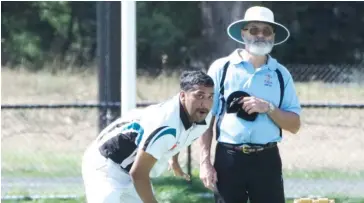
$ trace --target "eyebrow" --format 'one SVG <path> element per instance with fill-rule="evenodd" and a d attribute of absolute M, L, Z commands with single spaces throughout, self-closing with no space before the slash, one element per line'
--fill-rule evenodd
<path fill-rule="evenodd" d="M 195 93 L 198 94 L 206 94 L 213 95 L 214 93 L 215 92 L 209 93 L 207 93 L 201 90 L 199 90 Z"/>
<path fill-rule="evenodd" d="M 254 25 L 250 25 L 252 26 L 247 26 L 247 28 L 253 28 L 251 27 L 263 29 L 267 28 L 273 30 L 273 28 L 267 25 L 266 25 L 263 27 L 258 26 Z"/>

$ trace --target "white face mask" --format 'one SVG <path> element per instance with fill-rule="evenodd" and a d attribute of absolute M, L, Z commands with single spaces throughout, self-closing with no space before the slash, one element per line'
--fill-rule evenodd
<path fill-rule="evenodd" d="M 246 39 L 243 38 L 245 42 L 245 49 L 250 53 L 257 56 L 263 56 L 270 53 L 274 45 L 273 43 L 275 42 L 271 41 L 267 41 L 263 39 L 250 40 Z"/>

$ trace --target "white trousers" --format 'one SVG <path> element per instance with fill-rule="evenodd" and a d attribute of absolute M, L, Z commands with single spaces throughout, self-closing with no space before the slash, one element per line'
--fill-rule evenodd
<path fill-rule="evenodd" d="M 82 164 L 82 175 L 84 183 L 85 191 L 86 198 L 88 203 L 142 203 L 142 202 L 135 189 L 130 176 L 128 174 L 121 170 L 120 166 L 111 160 L 104 157 L 100 154 L 95 142 L 86 150 L 86 151 L 83 157 Z"/>

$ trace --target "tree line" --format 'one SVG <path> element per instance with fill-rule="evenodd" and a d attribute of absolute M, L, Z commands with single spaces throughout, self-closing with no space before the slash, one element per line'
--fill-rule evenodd
<path fill-rule="evenodd" d="M 263 5 L 272 9 L 275 14 L 275 20 L 287 26 L 291 33 L 291 37 L 285 44 L 276 46 L 272 54 L 284 64 L 359 64 L 363 62 L 364 44 L 364 11 L 364 3 L 360 2 L 200 2 L 172 2 L 137 2 L 137 39 L 138 71 L 149 72 L 158 72 L 162 70 L 172 71 L 187 66 L 206 68 L 214 59 L 228 54 L 240 45 L 229 39 L 226 33 L 226 27 L 234 20 L 242 19 L 247 8 L 253 5 Z M 96 12 L 97 2 L 81 2 L 71 1 L 47 2 L 27 2 L 1 2 L 2 50 L 2 65 L 14 67 L 20 64 L 35 70 L 45 68 L 47 63 L 55 60 L 65 64 L 71 64 L 75 66 L 87 66 L 94 63 L 97 55 L 97 23 Z"/>

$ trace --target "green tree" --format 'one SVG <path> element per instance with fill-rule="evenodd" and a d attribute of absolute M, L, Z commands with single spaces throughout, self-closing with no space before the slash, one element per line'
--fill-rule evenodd
<path fill-rule="evenodd" d="M 253 5 L 264 5 L 272 9 L 275 14 L 275 20 L 287 26 L 291 32 L 291 36 L 287 43 L 278 46 L 274 49 L 272 54 L 284 64 L 351 64 L 363 62 L 363 55 L 364 30 L 361 26 L 364 22 L 364 4 L 359 2 L 197 2 L 137 2 L 137 37 L 138 71 L 158 74 L 162 71 L 174 71 L 186 68 L 191 66 L 206 69 L 216 58 L 228 55 L 233 50 L 241 45 L 228 38 L 226 31 L 227 26 L 234 20 L 242 19 L 247 8 Z M 56 60 L 66 65 L 71 64 L 75 66 L 87 65 L 95 62 L 97 45 L 96 34 L 97 27 L 96 10 L 96 2 L 53 2 L 49 1 L 37 2 L 8 2 L 1 2 L 2 16 L 1 22 L 2 30 L 2 65 L 10 64 L 12 66 L 22 64 L 29 68 L 36 69 L 42 68 L 45 63 Z"/>
<path fill-rule="evenodd" d="M 202 21 L 201 20 L 199 6 L 200 2 L 138 2 L 137 7 L 137 36 L 138 60 L 138 68 L 146 70 L 150 73 L 158 74 L 163 68 L 171 70 L 175 70 L 182 66 L 189 65 L 189 56 L 195 51 L 196 47 L 200 46 L 199 41 L 201 34 L 200 30 Z M 166 61 L 164 64 L 162 58 L 166 57 Z"/>

